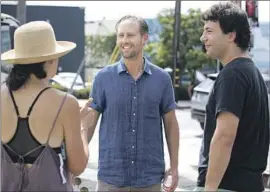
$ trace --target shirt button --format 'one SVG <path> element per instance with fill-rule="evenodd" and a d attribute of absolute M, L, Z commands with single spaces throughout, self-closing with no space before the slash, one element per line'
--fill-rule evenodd
<path fill-rule="evenodd" d="M 135 132 L 134 128 L 132 131 Z"/>
<path fill-rule="evenodd" d="M 136 99 L 136 97 L 133 98 Z"/>
<path fill-rule="evenodd" d="M 134 161 L 133 161 L 130 163 L 134 164 Z"/>
<path fill-rule="evenodd" d="M 135 148 L 133 145 L 132 148 Z"/>
<path fill-rule="evenodd" d="M 137 114 L 133 113 L 134 116 Z"/>

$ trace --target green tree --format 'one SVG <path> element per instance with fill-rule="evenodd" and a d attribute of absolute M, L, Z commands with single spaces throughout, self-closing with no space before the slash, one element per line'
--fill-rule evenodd
<path fill-rule="evenodd" d="M 86 40 L 85 44 L 86 48 L 86 55 L 88 56 L 86 62 L 86 66 L 91 67 L 95 67 L 99 66 L 101 67 L 108 64 L 109 59 L 111 55 L 116 44 L 116 36 L 115 34 L 111 34 L 106 36 L 97 35 L 93 36 L 94 35 L 86 36 Z"/>
<path fill-rule="evenodd" d="M 200 68 L 205 64 L 211 65 L 215 65 L 215 60 L 209 59 L 203 51 L 202 43 L 200 41 L 200 37 L 203 32 L 203 24 L 201 21 L 201 13 L 200 9 L 194 10 L 195 9 L 190 9 L 187 14 L 182 14 L 181 17 L 180 40 L 180 62 L 184 69 L 187 69 L 191 76 L 194 78 L 195 69 L 196 70 Z M 154 63 L 162 67 L 169 67 L 173 68 L 173 53 L 174 17 L 174 10 L 170 9 L 165 9 L 158 14 L 158 19 L 162 27 L 162 31 L 160 35 L 160 42 L 151 43 L 146 46 L 145 50 L 153 60 Z"/>

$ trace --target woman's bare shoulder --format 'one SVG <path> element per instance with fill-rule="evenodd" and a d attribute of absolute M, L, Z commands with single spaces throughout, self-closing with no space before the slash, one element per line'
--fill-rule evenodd
<path fill-rule="evenodd" d="M 65 101 L 63 109 L 67 110 L 72 113 L 73 112 L 72 110 L 80 109 L 79 108 L 79 103 L 76 97 L 71 94 L 67 93 L 57 89 L 53 88 L 54 95 L 55 99 L 57 97 L 62 101 L 64 98 L 65 100 Z"/>

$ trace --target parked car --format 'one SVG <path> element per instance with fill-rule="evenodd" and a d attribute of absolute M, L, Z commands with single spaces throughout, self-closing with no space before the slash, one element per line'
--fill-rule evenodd
<path fill-rule="evenodd" d="M 206 79 L 199 84 L 194 88 L 194 91 L 191 100 L 191 117 L 196 120 L 200 123 L 202 129 L 204 128 L 206 104 L 207 104 L 209 96 L 209 94 L 211 90 L 218 75 L 218 73 L 214 73 L 216 74 L 209 74 Z M 268 97 L 270 100 L 270 91 L 269 93 L 270 87 L 270 76 L 267 74 L 262 73 L 263 78 L 268 88 Z"/>
<path fill-rule="evenodd" d="M 213 85 L 218 74 L 219 73 L 214 73 L 216 74 L 209 74 L 205 80 L 204 80 L 196 86 L 193 90 L 193 94 L 191 100 L 191 117 L 199 122 L 202 129 L 203 129 L 204 125 L 205 117 L 205 107 L 207 103 L 210 91 L 211 91 Z"/>
<path fill-rule="evenodd" d="M 209 95 L 210 92 L 218 75 L 218 73 L 214 73 L 216 74 L 209 74 L 207 78 L 194 88 L 194 90 L 191 101 L 191 117 L 199 122 L 202 129 L 204 129 L 206 105 L 208 101 Z M 263 175 L 264 177 L 265 183 L 264 183 L 266 188 L 270 188 L 270 150 L 269 148 L 269 152 L 267 168 Z M 270 101 L 270 77 L 268 74 L 262 73 L 263 78 L 267 86 L 268 90 L 268 97 L 269 103 Z M 270 103 L 269 104 L 269 109 L 270 107 Z"/>
<path fill-rule="evenodd" d="M 50 82 L 53 86 L 53 84 L 57 84 L 64 88 L 69 89 L 70 89 L 74 80 L 76 76 L 76 73 L 68 72 L 60 72 L 51 79 Z M 85 88 L 86 88 L 85 84 L 80 75 L 78 75 L 76 79 L 75 83 L 73 87 L 73 90 L 81 90 Z"/>
<path fill-rule="evenodd" d="M 17 20 L 13 17 L 7 14 L 1 13 L 1 39 L 0 37 L 1 43 L 1 51 L 2 53 L 9 50 L 13 48 L 13 36 L 15 29 L 19 27 L 20 24 L 18 20 Z M 3 60 L 1 66 L 1 82 L 2 84 L 5 80 L 8 74 L 11 69 L 11 65 L 10 64 L 6 64 Z"/>

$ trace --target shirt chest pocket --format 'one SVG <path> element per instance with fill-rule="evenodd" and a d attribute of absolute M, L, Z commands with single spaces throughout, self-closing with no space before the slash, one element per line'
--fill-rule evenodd
<path fill-rule="evenodd" d="M 160 100 L 157 95 L 152 95 L 150 96 L 146 96 L 143 103 L 144 111 L 144 116 L 147 118 L 151 118 L 153 119 L 160 118 Z"/>

